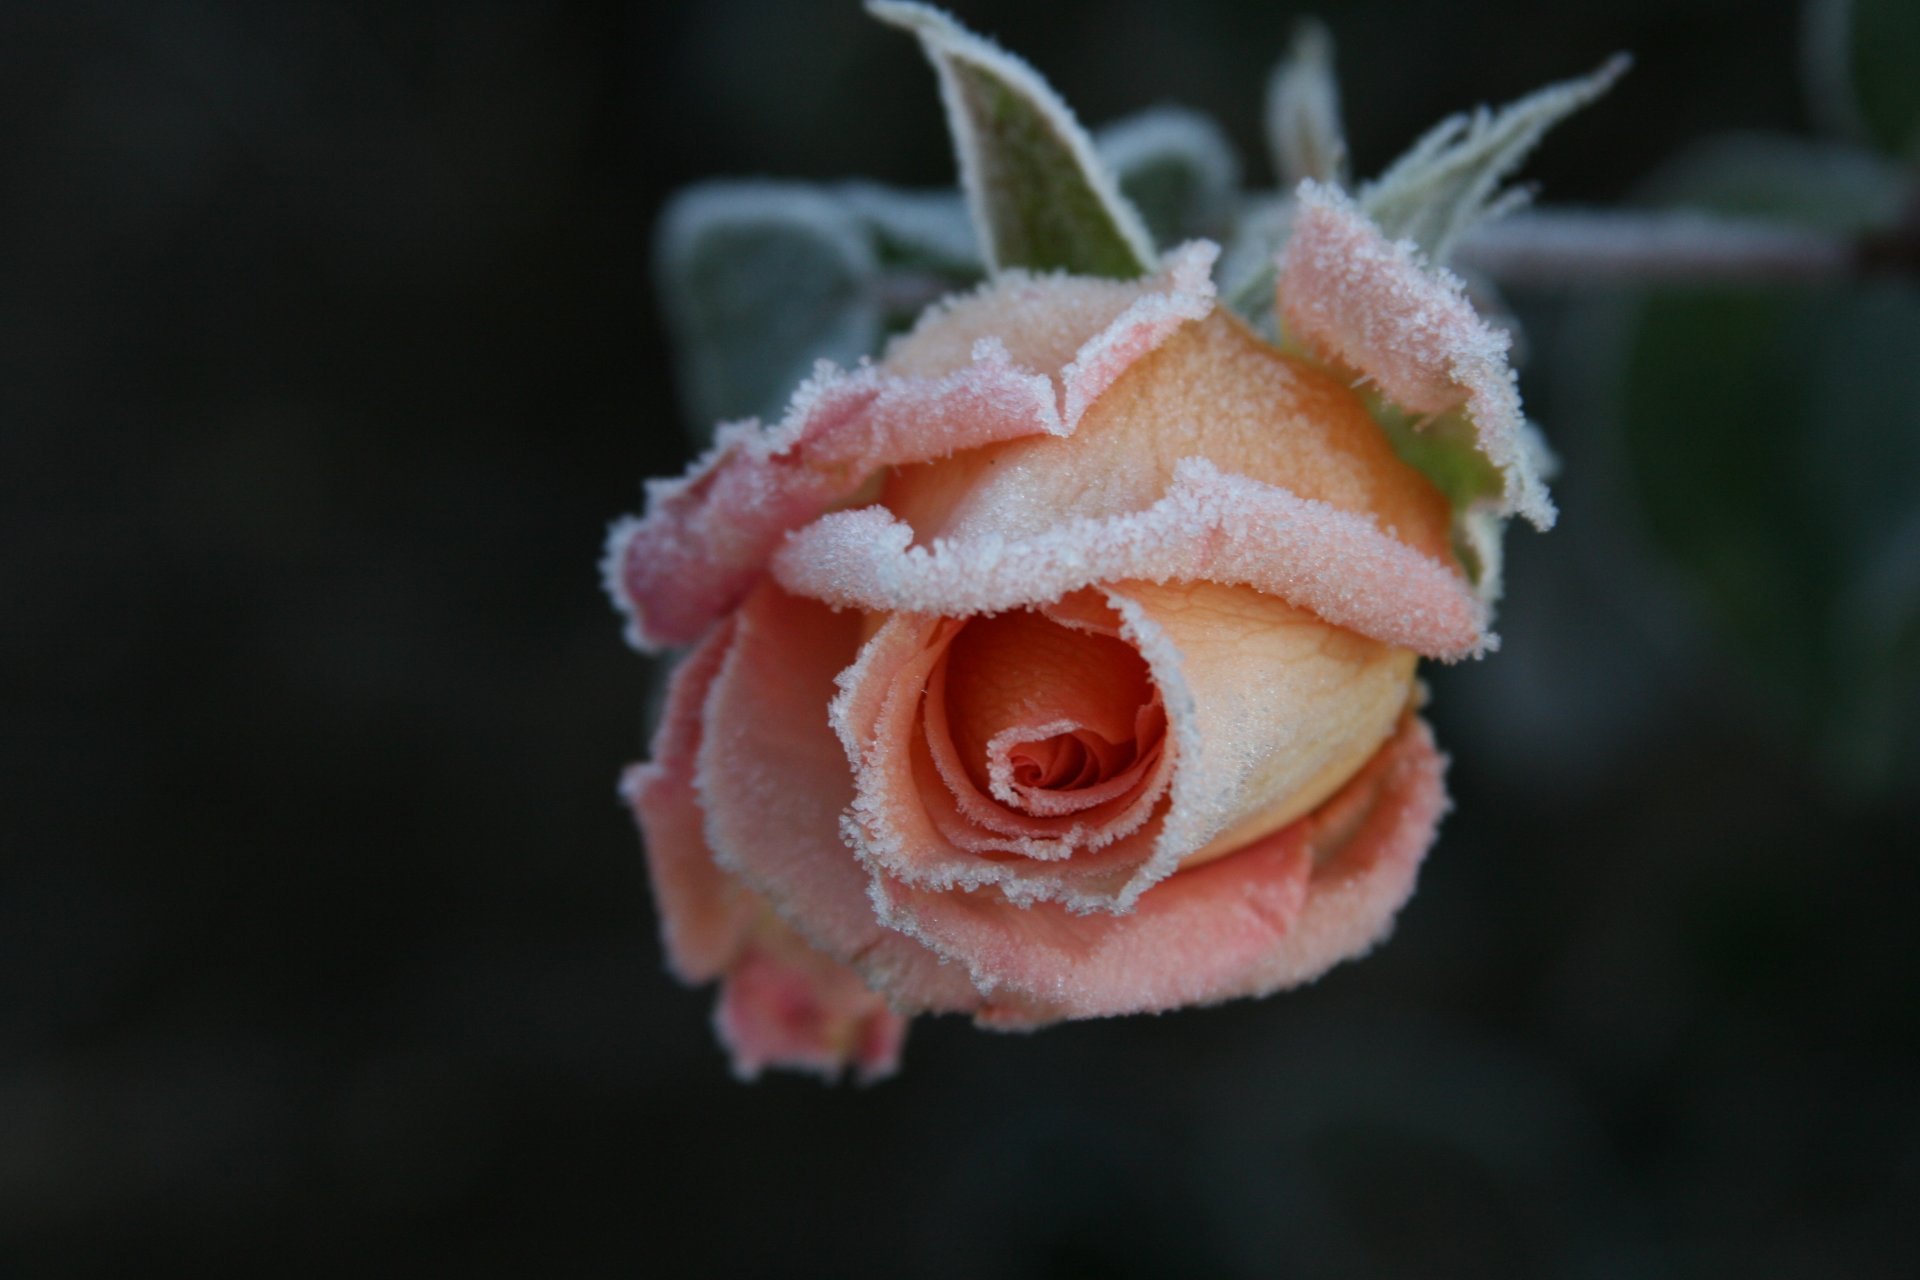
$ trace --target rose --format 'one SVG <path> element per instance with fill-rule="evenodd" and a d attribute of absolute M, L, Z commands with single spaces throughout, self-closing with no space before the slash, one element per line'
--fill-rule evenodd
<path fill-rule="evenodd" d="M 1356 370 L 1429 413 L 1511 397 L 1504 364 L 1450 282 L 1426 274 L 1334 193 L 1308 189 L 1279 284 L 1290 332 L 1332 367 L 1278 350 L 1214 304 L 1211 244 L 1177 250 L 1154 279 L 1131 283 L 1010 272 L 932 311 L 875 366 L 818 372 L 774 429 L 734 424 L 683 480 L 650 483 L 648 514 L 613 531 L 608 582 L 642 648 L 698 642 L 674 675 L 650 762 L 629 772 L 625 788 L 642 826 L 671 966 L 687 982 L 723 981 L 718 1027 L 745 1074 L 771 1064 L 883 1074 L 894 1066 L 908 1014 L 957 1010 L 999 1027 L 1172 1008 L 1297 985 L 1373 945 L 1391 925 L 1445 809 L 1441 760 L 1416 712 L 1416 656 L 1457 657 L 1486 647 L 1485 610 L 1451 553 L 1452 510 L 1436 488 L 1399 458 L 1348 382 Z"/>

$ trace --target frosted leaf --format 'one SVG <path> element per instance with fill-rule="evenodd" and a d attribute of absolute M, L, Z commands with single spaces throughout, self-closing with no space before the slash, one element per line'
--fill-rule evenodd
<path fill-rule="evenodd" d="M 1260 196 L 1247 202 L 1223 251 L 1220 273 L 1221 301 L 1267 341 L 1276 342 L 1278 338 L 1274 295 L 1276 254 L 1290 233 L 1295 207 L 1290 199 Z"/>
<path fill-rule="evenodd" d="M 1098 153 L 1116 176 L 1121 191 L 1137 209 L 1157 244 L 1174 244 L 1200 236 L 1218 237 L 1231 221 L 1240 181 L 1240 162 L 1220 127 L 1206 115 L 1185 109 L 1166 107 L 1144 112 L 1100 129 L 1095 138 Z"/>
<path fill-rule="evenodd" d="M 1151 238 L 1067 106 L 1028 64 L 963 28 L 942 11 L 923 4 L 870 2 L 869 13 L 915 34 L 936 70 L 967 199 L 990 271 L 1019 267 L 1125 279 L 1147 272 L 1155 260 Z"/>
<path fill-rule="evenodd" d="M 1455 552 L 1482 598 L 1490 603 L 1497 602 L 1503 594 L 1504 582 L 1503 574 L 1504 558 L 1503 547 L 1504 521 L 1487 510 L 1468 510 L 1458 515 L 1455 525 Z"/>
<path fill-rule="evenodd" d="M 856 181 L 841 184 L 831 190 L 871 236 L 877 256 L 887 268 L 921 268 L 960 278 L 977 278 L 985 269 L 962 195 L 952 190 L 898 190 L 873 183 Z"/>
<path fill-rule="evenodd" d="M 714 422 L 777 413 L 792 389 L 821 358 L 849 364 L 876 349 L 885 330 L 875 286 L 881 272 L 868 236 L 844 203 L 804 183 L 718 182 L 693 187 L 677 195 L 663 214 L 655 245 L 656 277 L 677 360 L 678 383 L 685 420 L 704 438 Z"/>
<path fill-rule="evenodd" d="M 1348 158 L 1340 112 L 1339 89 L 1334 69 L 1332 38 L 1322 23 L 1305 18 L 1296 25 L 1294 40 L 1285 59 L 1274 69 L 1267 86 L 1265 116 L 1267 138 L 1282 186 L 1289 188 L 1306 179 L 1345 184 Z"/>
<path fill-rule="evenodd" d="M 1484 107 L 1441 121 L 1377 179 L 1360 188 L 1359 207 L 1392 239 L 1410 239 L 1437 262 L 1445 262 L 1456 240 L 1474 226 L 1510 211 L 1524 199 L 1524 191 L 1501 191 L 1499 184 L 1510 175 L 1547 130 L 1606 91 L 1627 69 L 1630 59 L 1618 54 L 1587 77 L 1545 87 L 1493 113 Z"/>
<path fill-rule="evenodd" d="M 1504 481 L 1494 508 L 1502 514 L 1519 513 L 1540 529 L 1551 527 L 1556 514 L 1537 466 L 1537 450 L 1527 442 L 1516 380 L 1507 359 L 1509 338 L 1477 316 L 1458 278 L 1441 269 L 1429 269 L 1411 240 L 1390 241 L 1341 192 L 1309 181 L 1300 187 L 1294 228 L 1279 265 L 1278 303 L 1289 337 L 1369 380 L 1386 400 L 1410 414 L 1439 416 L 1463 409 L 1473 426 L 1476 449 Z"/>

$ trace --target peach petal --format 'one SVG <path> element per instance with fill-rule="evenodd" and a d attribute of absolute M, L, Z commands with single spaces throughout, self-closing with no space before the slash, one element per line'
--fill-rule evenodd
<path fill-rule="evenodd" d="M 1348 788 L 1316 818 L 1327 837 L 1316 850 L 1316 865 L 1307 902 L 1296 922 L 1288 946 L 1269 953 L 1232 995 L 1262 996 L 1311 981 L 1342 961 L 1357 958 L 1386 940 L 1398 909 L 1411 897 L 1420 866 L 1450 805 L 1443 782 L 1448 759 L 1438 751 L 1426 722 L 1415 717 L 1370 767 L 1368 779 Z M 1341 843 L 1339 830 L 1350 827 L 1353 833 Z"/>
<path fill-rule="evenodd" d="M 977 855 L 1007 854 L 1040 861 L 1074 860 L 1076 876 L 1113 863 L 1138 863 L 1151 844 L 1124 844 L 1151 821 L 1172 777 L 1172 754 L 1160 744 L 1116 785 L 1116 793 L 1088 809 L 1055 814 L 1026 814 L 1011 810 L 977 789 L 959 766 L 943 762 L 930 732 L 913 741 L 911 762 L 914 791 L 934 826 L 955 852 Z M 900 873 L 911 880 L 915 873 L 902 867 Z"/>
<path fill-rule="evenodd" d="M 956 807 L 928 753 L 920 723 L 926 676 L 936 665 L 953 622 L 902 615 L 890 618 L 865 645 L 858 659 L 840 676 L 841 691 L 830 709 L 831 722 L 856 770 L 855 789 L 844 830 L 867 867 L 932 889 L 957 890 L 993 885 L 1019 899 L 1056 895 L 1085 908 L 1110 904 L 1152 845 L 1136 836 L 1094 853 L 1098 846 L 1115 841 L 1115 834 L 1077 814 L 1071 818 L 1027 818 L 1040 833 L 1030 836 L 978 827 L 968 839 L 969 820 Z M 1152 799 L 1142 808 L 1122 812 L 1126 831 L 1144 821 Z M 1025 854 L 1010 862 L 981 855 L 995 850 Z"/>
<path fill-rule="evenodd" d="M 867 899 L 867 873 L 839 837 L 842 811 L 853 801 L 852 775 L 823 713 L 834 693 L 834 678 L 860 648 L 860 621 L 763 584 L 751 593 L 734 616 L 735 635 L 706 700 L 694 782 L 706 817 L 705 835 L 717 863 L 754 889 L 807 944 L 838 962 L 852 965 L 901 1012 L 972 1008 L 978 1001 L 962 974 L 875 920 Z"/>
<path fill-rule="evenodd" d="M 1077 424 L 1088 405 L 1128 367 L 1161 345 L 1183 322 L 1205 318 L 1212 311 L 1216 292 L 1209 273 L 1220 252 L 1211 242 L 1195 241 L 1173 249 L 1152 281 L 1115 281 L 1058 274 L 1037 275 L 1018 269 L 997 273 L 982 287 L 937 303 L 887 349 L 885 368 L 898 375 L 928 378 L 959 372 L 972 362 L 978 342 L 989 339 L 1004 345 L 1013 360 L 1024 368 L 1059 372 L 1063 422 Z"/>
<path fill-rule="evenodd" d="M 1132 729 L 1133 742 L 1153 744 L 1125 771 L 1069 800 L 1074 793 L 1040 793 L 1028 797 L 1022 812 L 981 791 L 965 767 L 947 721 L 946 665 L 936 665 L 929 678 L 923 717 L 922 750 L 915 753 L 915 769 L 934 820 L 957 847 L 970 852 L 1007 852 L 1040 859 L 1064 858 L 1078 851 L 1099 849 L 1131 833 L 1148 820 L 1171 772 L 1171 754 L 1164 750 L 1165 714 L 1156 689 L 1149 705 L 1140 709 Z M 1120 620 L 1094 591 L 1074 593 L 1037 611 L 1060 626 L 1096 636 L 1119 638 Z M 939 794 L 936 783 L 944 783 L 952 803 Z M 938 779 L 927 777 L 927 759 Z M 996 837 L 1016 837 L 1011 844 Z"/>
<path fill-rule="evenodd" d="M 1219 469 L 1203 458 L 1181 460 L 1166 495 L 1142 512 L 1067 520 L 1023 538 L 981 534 L 915 547 L 913 528 L 878 506 L 828 515 L 790 536 L 773 560 L 775 577 L 787 590 L 841 607 L 965 616 L 1045 603 L 1078 589 L 1112 581 L 1199 581 L 1250 586 L 1371 638 L 1435 658 L 1456 659 L 1493 649 L 1486 607 L 1462 574 L 1385 533 L 1369 518 Z"/>
<path fill-rule="evenodd" d="M 1143 511 L 1165 495 L 1183 458 L 1203 458 L 1225 474 L 1242 476 L 1374 521 L 1405 544 L 1438 560 L 1451 562 L 1451 513 L 1444 495 L 1397 455 L 1377 422 L 1351 388 L 1309 361 L 1287 354 L 1258 337 L 1229 312 L 1217 310 L 1200 322 L 1185 326 L 1111 384 L 1090 406 L 1071 439 L 1028 438 L 969 451 L 937 465 L 898 467 L 888 473 L 878 501 L 914 528 L 918 544 L 989 535 L 1023 539 L 1077 518 L 1101 518 Z"/>
<path fill-rule="evenodd" d="M 1475 425 L 1479 448 L 1505 478 L 1505 510 L 1521 514 L 1543 531 L 1554 523 L 1556 514 L 1528 442 L 1515 377 L 1507 359 L 1510 338 L 1487 324 L 1472 307 L 1457 276 L 1426 266 L 1411 241 L 1391 242 L 1342 192 L 1309 180 L 1299 187 L 1294 225 L 1278 267 L 1278 303 L 1288 334 L 1373 380 L 1388 399 L 1415 414 L 1439 414 L 1464 406 Z"/>
<path fill-rule="evenodd" d="M 1132 582 L 1106 592 L 1124 634 L 1146 661 L 1166 715 L 1164 756 L 1126 814 L 1125 839 L 1068 837 L 1066 856 L 985 830 L 972 840 L 964 837 L 967 809 L 946 797 L 963 794 L 956 785 L 944 789 L 922 731 L 924 694 L 953 622 L 897 615 L 880 628 L 841 680 L 831 719 L 857 771 L 846 836 L 875 875 L 913 889 L 945 892 L 991 890 L 1014 903 L 1058 902 L 1075 911 L 1129 912 L 1146 892 L 1197 857 L 1260 838 L 1326 797 L 1367 759 L 1389 734 L 1409 696 L 1414 656 L 1341 630 L 1258 592 L 1203 583 L 1166 587 Z M 1012 860 L 981 856 L 983 849 L 1009 849 L 1029 856 Z M 1137 830 L 1164 791 L 1165 812 Z"/>
<path fill-rule="evenodd" d="M 926 697 L 930 709 L 950 713 L 950 729 L 959 757 L 973 780 L 1008 807 L 1033 813 L 1027 797 L 1063 812 L 1092 807 L 1088 797 L 1110 787 L 1078 791 L 1026 786 L 1016 780 L 1016 755 L 1037 766 L 1044 759 L 1063 767 L 1064 739 L 1092 744 L 1080 753 L 1083 763 L 1112 760 L 1117 766 L 1100 770 L 1103 779 L 1126 769 L 1141 711 L 1153 701 L 1153 690 L 1144 664 L 1125 641 L 1064 627 L 1040 613 L 1023 609 L 976 620 L 954 633 Z"/>
<path fill-rule="evenodd" d="M 735 1075 L 749 1081 L 769 1067 L 812 1072 L 832 1081 L 850 1066 L 863 1083 L 889 1077 L 897 1070 L 909 1020 L 888 1008 L 883 997 L 869 989 L 855 972 L 812 950 L 776 921 L 766 924 L 725 978 L 715 1013 L 716 1032 L 732 1058 Z"/>
<path fill-rule="evenodd" d="M 755 898 L 713 863 L 703 832 L 704 819 L 694 785 L 694 761 L 701 741 L 700 712 L 730 646 L 734 628 L 723 622 L 673 672 L 662 717 L 652 741 L 650 762 L 627 769 L 620 787 L 641 829 L 649 873 L 670 967 L 684 983 L 706 983 L 724 972 L 737 956 L 760 909 Z"/>
<path fill-rule="evenodd" d="M 997 1026 L 1034 1026 L 1049 1020 L 1156 1011 L 1273 991 L 1314 979 L 1339 961 L 1360 955 L 1384 938 L 1406 898 L 1445 809 L 1444 765 L 1423 722 L 1410 718 L 1386 747 L 1322 810 L 1211 864 L 1182 871 L 1143 896 L 1128 916 L 1076 915 L 1053 903 L 1019 908 L 989 891 L 967 895 L 928 893 L 883 878 L 875 883 L 875 905 L 885 919 L 966 968 L 988 999 L 981 1020 Z"/>
<path fill-rule="evenodd" d="M 1308 812 L 1358 770 L 1390 735 L 1411 694 L 1414 655 L 1337 628 L 1262 593 L 1201 582 L 1168 586 L 1124 582 L 1107 590 L 1107 598 L 1147 663 L 1164 700 L 1174 763 L 1167 813 L 1152 857 L 1139 867 L 1108 909 L 1128 911 L 1146 890 L 1199 858 L 1244 845 Z"/>
<path fill-rule="evenodd" d="M 920 344 L 907 337 L 900 360 L 843 372 L 826 363 L 797 392 L 782 423 L 768 431 L 751 422 L 722 426 L 715 447 L 679 479 L 648 482 L 646 515 L 618 522 L 610 532 L 603 572 L 608 592 L 629 619 L 629 642 L 645 650 L 692 642 L 751 589 L 781 537 L 848 498 L 882 467 L 931 461 L 997 441 L 1071 434 L 1090 400 L 1186 321 L 1208 314 L 1214 294 L 1207 272 L 1218 249 L 1201 242 L 1174 253 L 1160 278 L 1101 288 L 1090 305 L 1075 305 L 1082 291 L 1072 280 L 1013 274 L 923 320 Z M 971 335 L 955 317 L 973 315 L 1001 314 L 999 330 Z M 964 364 L 949 349 L 962 334 L 968 336 Z M 1047 358 L 1036 366 L 1014 363 L 1030 354 Z"/>

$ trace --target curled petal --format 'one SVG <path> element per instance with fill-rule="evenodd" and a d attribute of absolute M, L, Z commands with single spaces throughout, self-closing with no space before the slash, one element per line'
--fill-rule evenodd
<path fill-rule="evenodd" d="M 756 899 L 714 864 L 703 833 L 704 818 L 694 784 L 695 760 L 701 741 L 701 709 L 733 641 L 730 622 L 714 630 L 673 672 L 662 718 L 651 743 L 651 761 L 631 767 L 622 778 L 621 790 L 642 830 L 650 878 L 670 967 L 683 982 L 705 983 L 722 974 L 737 957 L 760 910 Z"/>
<path fill-rule="evenodd" d="M 629 619 L 628 639 L 643 650 L 692 642 L 750 591 L 782 535 L 851 497 L 882 467 L 930 461 L 1001 440 L 1070 434 L 1092 399 L 1184 322 L 1208 314 L 1213 295 L 1208 271 L 1217 249 L 1201 242 L 1176 252 L 1159 278 L 1130 285 L 1011 274 L 927 317 L 883 368 L 868 365 L 847 373 L 825 364 L 796 394 L 784 420 L 769 431 L 747 422 L 722 427 L 715 447 L 680 479 L 649 482 L 647 514 L 613 527 L 603 568 L 608 591 Z M 990 315 L 1003 318 L 996 327 L 973 323 Z"/>
<path fill-rule="evenodd" d="M 1474 425 L 1480 450 L 1505 479 L 1505 511 L 1519 513 L 1541 530 L 1552 526 L 1556 512 L 1524 436 L 1524 421 L 1514 375 L 1506 357 L 1510 339 L 1478 317 L 1456 276 L 1424 265 L 1411 241 L 1391 242 L 1338 190 L 1312 181 L 1301 183 L 1293 228 L 1279 265 L 1278 302 L 1289 335 L 1373 380 L 1388 399 L 1413 414 L 1440 414 L 1464 406 Z"/>
<path fill-rule="evenodd" d="M 897 1063 L 907 1024 L 849 968 L 812 949 L 769 911 L 763 899 L 716 864 L 703 832 L 705 814 L 696 786 L 696 762 L 704 739 L 703 709 L 732 649 L 736 627 L 730 619 L 715 629 L 673 672 L 662 720 L 652 742 L 652 762 L 629 769 L 621 786 L 641 827 L 670 966 L 680 979 L 691 984 L 721 980 L 715 1024 L 739 1075 L 750 1078 L 768 1066 L 811 1071 L 833 1077 L 850 1064 L 864 1080 L 890 1075 Z"/>
<path fill-rule="evenodd" d="M 1151 774 L 1140 779 L 1135 793 L 1091 812 L 1021 820 L 1001 809 L 1004 824 L 983 823 L 958 788 L 944 777 L 926 744 L 924 694 L 957 627 L 952 621 L 904 615 L 889 619 L 864 646 L 857 661 L 842 674 L 831 710 L 832 725 L 855 768 L 857 782 L 844 831 L 868 870 L 932 889 L 957 892 L 991 886 L 1020 900 L 1058 899 L 1082 909 L 1112 908 L 1154 849 L 1159 823 L 1142 827 L 1167 785 L 1173 758 L 1156 759 Z"/>
<path fill-rule="evenodd" d="M 979 1000 L 961 972 L 876 921 L 867 899 L 868 875 L 840 838 L 841 812 L 853 801 L 853 777 L 823 712 L 835 693 L 834 678 L 860 648 L 860 619 L 786 594 L 769 583 L 754 590 L 734 617 L 736 634 L 707 697 L 696 775 L 708 843 L 719 866 L 747 883 L 812 948 L 856 969 L 901 1012 L 972 1009 Z"/>
<path fill-rule="evenodd" d="M 1027 536 L 960 535 L 917 547 L 913 528 L 879 507 L 834 513 L 795 533 L 775 556 L 774 574 L 787 590 L 841 607 L 965 616 L 1045 603 L 1078 589 L 1112 581 L 1200 581 L 1253 587 L 1366 636 L 1434 658 L 1455 659 L 1495 647 L 1485 605 L 1458 570 L 1407 545 L 1368 518 L 1241 476 L 1226 475 L 1202 458 L 1182 459 L 1164 496 L 1140 512 L 1066 519 Z"/>
<path fill-rule="evenodd" d="M 876 878 L 920 890 L 973 893 L 1016 904 L 1055 902 L 1075 911 L 1128 912 L 1176 872 L 1283 826 L 1316 806 L 1362 766 L 1389 734 L 1408 699 L 1414 656 L 1346 632 L 1261 593 L 1200 583 L 1164 588 L 1136 582 L 1106 592 L 1107 611 L 1148 669 L 1163 711 L 1167 742 L 1127 795 L 1083 815 L 1046 819 L 1060 851 L 1052 856 L 1001 837 L 955 838 L 973 815 L 947 798 L 961 792 L 928 767 L 922 746 L 928 690 L 957 628 L 950 620 L 896 617 L 880 628 L 841 680 L 832 722 L 856 768 L 856 792 L 845 833 Z M 1029 682 L 1012 662 L 1006 681 L 1015 688 Z M 980 856 L 984 847 L 1028 855 L 1014 858 Z M 1035 705 L 1039 690 L 1018 699 Z"/>
<path fill-rule="evenodd" d="M 875 902 L 884 917 L 942 954 L 964 964 L 989 1001 L 982 1020 L 1007 1025 L 1036 1025 L 1052 1020 L 1155 1011 L 1271 992 L 1314 979 L 1338 962 L 1363 954 L 1387 935 L 1446 809 L 1444 765 L 1423 722 L 1410 718 L 1391 742 L 1333 800 L 1312 815 L 1214 862 L 1183 871 L 1144 896 L 1128 916 L 1076 915 L 1053 903 L 1019 908 L 990 892 L 940 895 L 882 879 L 875 883 Z"/>

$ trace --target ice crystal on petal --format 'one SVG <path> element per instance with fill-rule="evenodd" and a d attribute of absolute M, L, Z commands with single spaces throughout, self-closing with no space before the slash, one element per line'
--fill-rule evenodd
<path fill-rule="evenodd" d="M 1505 479 L 1501 513 L 1519 513 L 1541 530 L 1552 526 L 1556 513 L 1538 469 L 1536 451 L 1528 444 L 1516 379 L 1507 359 L 1509 336 L 1487 324 L 1474 310 L 1459 279 L 1443 269 L 1428 266 L 1411 240 L 1390 241 L 1343 193 L 1322 184 L 1306 181 L 1299 189 L 1294 227 L 1279 266 L 1278 305 L 1288 336 L 1371 381 L 1392 403 L 1414 414 L 1437 415 L 1464 407 L 1474 425 L 1479 450 Z"/>

